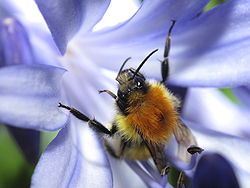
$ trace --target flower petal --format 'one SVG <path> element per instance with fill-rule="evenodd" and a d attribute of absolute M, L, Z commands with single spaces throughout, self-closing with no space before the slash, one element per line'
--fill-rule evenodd
<path fill-rule="evenodd" d="M 31 183 L 31 187 L 37 187 L 35 188 L 44 187 L 67 187 L 70 181 L 70 179 L 73 173 L 78 160 L 82 157 L 79 156 L 77 151 L 72 143 L 70 132 L 67 128 L 63 128 L 58 134 L 56 138 L 52 141 L 42 155 L 37 165 L 33 175 Z"/>
<path fill-rule="evenodd" d="M 0 19 L 3 19 L 14 15 L 12 14 L 17 11 L 16 7 L 12 4 L 14 3 L 9 1 L 11 0 L 1 0 L 0 5 Z"/>
<path fill-rule="evenodd" d="M 113 98 L 104 93 L 99 95 L 99 90 L 107 89 L 112 91 L 116 94 L 116 81 L 108 77 L 103 73 L 101 68 L 97 66 L 82 54 L 82 50 L 79 48 L 72 48 L 72 53 L 70 56 L 66 55 L 63 59 L 63 64 L 69 72 L 65 75 L 65 82 L 64 82 L 66 90 L 69 94 L 70 99 L 70 103 L 69 105 L 74 107 L 85 113 L 90 117 L 95 117 L 99 122 L 106 123 L 112 121 L 115 109 L 113 105 L 115 101 Z M 85 63 L 79 63 L 79 59 L 84 62 Z"/>
<path fill-rule="evenodd" d="M 161 1 L 144 1 L 141 7 L 133 17 L 129 20 L 117 28 L 117 27 L 111 29 L 104 32 L 99 32 L 93 33 L 87 38 L 84 39 L 84 46 L 88 46 L 87 55 L 91 57 L 95 63 L 112 70 L 119 70 L 120 65 L 127 57 L 132 56 L 132 60 L 128 63 L 138 66 L 138 62 L 142 60 L 148 53 L 156 48 L 164 47 L 166 36 L 172 19 L 176 19 L 181 23 L 192 18 L 201 11 L 208 1 L 207 0 L 193 1 L 175 1 L 171 0 Z M 161 64 L 157 63 L 148 67 L 148 63 L 146 65 L 150 73 L 153 69 L 151 68 Z M 158 54 L 157 58 L 162 58 L 163 49 Z M 113 60 L 111 61 L 115 63 L 106 62 L 108 58 Z M 95 55 L 98 50 L 98 56 Z M 105 47 L 109 45 L 109 49 Z"/>
<path fill-rule="evenodd" d="M 7 9 L 8 5 L 7 6 L 6 8 L 5 5 L 2 3 L 0 3 L 0 19 L 4 18 L 10 15 L 9 14 L 8 7 Z"/>
<path fill-rule="evenodd" d="M 208 187 L 212 187 L 229 188 L 227 187 L 239 188 L 239 185 L 233 169 L 227 159 L 220 155 L 216 153 L 207 153 L 202 156 L 197 166 L 192 182 L 192 188 Z"/>
<path fill-rule="evenodd" d="M 130 168 L 134 170 L 136 174 L 140 177 L 147 186 L 148 187 L 160 188 L 162 187 L 161 184 L 152 178 L 145 170 L 140 167 L 138 163 L 134 161 L 126 160 L 126 162 L 130 167 Z"/>
<path fill-rule="evenodd" d="M 250 134 L 249 124 L 250 120 L 250 111 L 245 109 L 238 105 L 233 103 L 224 95 L 216 89 L 210 88 L 193 88 L 188 90 L 187 97 L 183 109 L 182 117 L 186 119 L 201 125 L 207 128 L 233 135 L 240 136 L 245 136 Z"/>
<path fill-rule="evenodd" d="M 71 124 L 65 128 L 61 130 L 55 139 L 50 143 L 48 147 L 43 154 L 35 170 L 32 180 L 31 187 L 46 187 L 50 188 L 55 187 L 105 187 L 109 188 L 112 187 L 112 177 L 110 167 L 107 159 L 101 144 L 98 140 L 96 136 L 88 127 L 87 123 L 83 123 L 82 121 L 76 120 L 76 122 Z"/>
<path fill-rule="evenodd" d="M 88 31 L 92 29 L 92 28 L 102 17 L 108 7 L 110 0 L 100 1 L 102 0 L 86 0 L 82 1 L 74 0 L 51 0 L 47 1 L 39 0 L 35 0 L 51 32 L 55 42 L 57 45 L 61 53 L 64 54 L 66 50 L 67 43 L 82 26 L 84 31 Z"/>
<path fill-rule="evenodd" d="M 170 90 L 170 92 L 174 94 L 174 96 L 175 96 L 181 101 L 181 105 L 180 109 L 181 107 L 180 112 L 182 108 L 185 103 L 185 101 L 188 90 L 186 87 L 181 87 L 173 85 L 167 84 L 169 85 L 165 85 L 166 88 Z"/>
<path fill-rule="evenodd" d="M 248 86 L 244 87 L 241 87 L 233 88 L 233 91 L 235 95 L 236 95 L 240 102 L 240 104 L 247 108 L 249 111 L 250 109 L 250 87 Z"/>
<path fill-rule="evenodd" d="M 33 63 L 34 59 L 31 46 L 29 40 L 26 30 L 22 25 L 20 22 L 15 19 L 11 18 L 6 18 L 2 20 L 0 20 L 0 50 L 1 48 L 0 55 L 0 66 L 14 64 L 20 64 L 22 63 L 29 64 Z"/>
<path fill-rule="evenodd" d="M 205 13 L 200 16 L 188 21 L 177 22 L 172 32 L 172 43 L 170 53 L 170 77 L 169 81 L 173 84 L 183 86 L 195 86 L 234 87 L 249 84 L 250 76 L 249 77 L 250 64 L 248 63 L 249 55 L 245 50 L 249 44 L 249 27 L 248 20 L 250 3 L 246 0 L 228 1 Z M 146 63 L 142 70 L 149 76 L 161 79 L 160 67 L 160 63 L 155 60 L 156 58 L 163 59 L 163 53 L 164 43 L 166 39 L 166 33 L 170 25 L 170 21 L 163 20 L 167 22 L 164 27 L 153 33 L 142 35 L 138 32 L 138 36 L 132 35 L 136 29 L 124 30 L 121 28 L 117 29 L 117 33 L 107 32 L 108 38 L 104 35 L 97 36 L 93 35 L 93 38 L 89 38 L 85 45 L 88 46 L 88 55 L 96 63 L 103 67 L 117 71 L 126 57 L 132 57 L 128 64 L 133 67 L 137 67 L 139 63 L 148 53 L 156 48 L 161 48 L 151 59 L 152 63 Z M 157 26 L 155 22 L 145 19 L 144 23 L 139 30 L 148 30 L 146 24 L 153 24 Z M 106 62 L 107 59 L 111 59 L 114 63 Z M 98 50 L 98 56 L 95 55 Z M 105 48 L 108 44 L 109 48 Z M 147 21 L 150 23 L 145 23 Z"/>
<path fill-rule="evenodd" d="M 109 159 L 112 171 L 113 177 L 113 187 L 116 188 L 125 188 L 129 187 L 132 188 L 145 187 L 145 185 L 142 179 L 137 175 L 135 171 L 129 167 L 125 160 L 118 160 L 109 155 Z"/>
<path fill-rule="evenodd" d="M 62 128 L 67 120 L 67 114 L 63 113 L 57 106 L 59 101 L 62 100 L 60 94 L 60 85 L 62 76 L 65 70 L 45 65 L 15 65 L 11 66 L 7 66 L 0 68 L 0 122 L 19 127 L 35 129 L 52 130 Z"/>
<path fill-rule="evenodd" d="M 140 161 L 140 163 L 147 171 L 152 177 L 153 178 L 157 181 L 160 182 L 162 178 L 159 172 L 153 167 L 151 163 L 147 160 L 148 161 Z"/>
<path fill-rule="evenodd" d="M 177 22 L 180 22 L 191 19 L 199 13 L 209 1 L 205 0 L 193 1 L 189 0 L 180 1 L 182 0 L 157 0 L 155 1 L 145 0 L 134 16 L 131 17 L 131 18 L 121 25 L 99 33 L 93 33 L 93 37 L 99 37 L 95 40 L 103 44 L 104 41 L 105 43 L 110 40 L 110 44 L 115 44 L 120 42 L 129 43 L 133 42 L 137 43 L 138 42 L 133 40 L 136 38 L 145 40 L 146 36 L 148 41 L 150 39 L 147 37 L 154 37 L 160 32 L 166 34 L 171 20 L 177 20 Z"/>
<path fill-rule="evenodd" d="M 231 0 L 201 15 L 200 17 L 175 28 L 175 35 L 173 37 L 173 46 L 177 47 L 173 51 L 172 63 L 177 65 L 174 68 L 171 80 L 173 84 L 189 86 L 200 86 L 223 87 L 234 87 L 244 85 L 249 85 L 250 81 L 250 65 L 248 61 L 250 58 L 249 53 L 245 50 L 249 48 L 250 41 L 250 29 L 248 17 L 250 16 L 250 2 L 246 0 L 233 1 Z"/>
<path fill-rule="evenodd" d="M 225 134 L 210 130 L 206 129 L 198 124 L 193 123 L 188 121 L 184 121 L 190 128 L 191 126 L 192 131 L 196 138 L 199 146 L 203 148 L 205 152 L 215 152 L 224 156 L 228 158 L 230 161 L 235 171 L 238 180 L 240 185 L 240 187 L 249 187 L 250 185 L 250 165 L 249 161 L 250 141 L 247 139 L 242 139 L 238 137 L 230 136 Z"/>

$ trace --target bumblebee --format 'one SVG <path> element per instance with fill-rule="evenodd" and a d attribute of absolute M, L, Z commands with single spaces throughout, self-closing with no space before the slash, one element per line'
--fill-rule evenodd
<path fill-rule="evenodd" d="M 180 102 L 163 84 L 166 80 L 168 76 L 169 67 L 168 56 L 170 48 L 171 36 L 171 32 L 174 26 L 175 22 L 174 20 L 168 32 L 168 36 L 166 40 L 164 55 L 164 59 L 161 63 L 162 75 L 162 82 L 151 82 L 147 81 L 143 74 L 139 72 L 144 64 L 157 50 L 152 51 L 140 64 L 137 69 L 131 68 L 123 69 L 125 65 L 130 58 L 127 58 L 122 65 L 116 78 L 119 84 L 118 88 L 117 95 L 108 90 L 101 90 L 100 93 L 105 92 L 115 99 L 117 109 L 117 113 L 109 129 L 96 120 L 92 120 L 82 113 L 75 109 L 60 103 L 59 106 L 68 110 L 76 117 L 88 123 L 91 128 L 100 133 L 105 134 L 112 138 L 110 143 L 110 139 L 104 139 L 104 143 L 109 153 L 116 158 L 123 158 L 135 160 L 144 160 L 152 157 L 155 164 L 160 174 L 165 175 L 169 170 L 164 150 L 165 145 L 167 144 L 171 136 L 174 135 L 180 146 L 185 146 L 187 153 L 187 149 L 190 145 L 195 144 L 195 139 L 188 128 L 182 123 L 179 117 L 178 110 Z M 189 153 L 201 152 L 198 147 L 188 148 Z M 111 142 L 115 139 L 115 143 Z"/>

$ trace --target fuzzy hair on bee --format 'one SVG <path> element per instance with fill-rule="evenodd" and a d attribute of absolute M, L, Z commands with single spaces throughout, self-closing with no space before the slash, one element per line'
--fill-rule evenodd
<path fill-rule="evenodd" d="M 130 58 L 127 58 L 122 65 L 117 75 L 116 80 L 119 84 L 118 85 L 117 95 L 108 90 L 101 90 L 100 93 L 105 92 L 115 99 L 115 101 L 117 108 L 117 112 L 109 128 L 103 125 L 95 119 L 92 120 L 77 110 L 68 106 L 59 103 L 59 106 L 68 110 L 76 117 L 88 123 L 91 128 L 97 132 L 107 135 L 108 137 L 104 137 L 104 144 L 106 147 L 108 152 L 114 157 L 122 159 L 123 158 L 135 160 L 143 160 L 152 158 L 160 174 L 163 175 L 167 173 L 169 169 L 164 149 L 173 134 L 181 147 L 178 148 L 186 147 L 185 153 L 187 151 L 188 147 L 197 143 L 191 132 L 183 123 L 179 117 L 178 109 L 180 102 L 165 86 L 164 84 L 168 76 L 168 56 L 170 48 L 171 34 L 175 21 L 172 21 L 168 34 L 165 46 L 164 59 L 161 63 L 162 75 L 162 82 L 151 82 L 147 80 L 140 70 L 147 61 L 158 49 L 151 52 L 140 64 L 137 69 L 132 68 L 124 69 L 124 67 Z"/>

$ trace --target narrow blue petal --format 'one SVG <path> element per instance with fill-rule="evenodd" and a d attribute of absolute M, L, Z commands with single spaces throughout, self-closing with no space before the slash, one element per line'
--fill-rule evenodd
<path fill-rule="evenodd" d="M 116 188 L 125 188 L 129 187 L 132 188 L 145 187 L 145 185 L 143 181 L 140 176 L 138 176 L 134 170 L 129 167 L 125 160 L 118 160 L 109 155 L 109 159 L 112 171 L 113 177 L 113 187 Z"/>
<path fill-rule="evenodd" d="M 7 127 L 12 135 L 16 141 L 18 145 L 22 151 L 25 157 L 29 162 L 34 164 L 38 161 L 40 148 L 40 132 L 35 130 L 31 130 L 18 128 L 17 127 L 7 126 Z"/>
<path fill-rule="evenodd" d="M 233 88 L 233 91 L 237 98 L 240 102 L 240 104 L 244 106 L 249 110 L 250 110 L 250 87 L 248 86 L 244 86 L 246 87 L 241 87 Z"/>
<path fill-rule="evenodd" d="M 67 187 L 71 178 L 71 177 L 74 172 L 76 166 L 77 160 L 80 160 L 80 157 L 72 142 L 70 133 L 69 128 L 64 128 L 59 132 L 57 136 L 49 145 L 42 155 L 37 165 L 32 178 L 31 187 L 39 188 L 45 187 L 49 188 L 56 187 Z"/>
<path fill-rule="evenodd" d="M 12 66 L 7 66 L 0 68 L 0 122 L 19 127 L 35 129 L 51 130 L 55 130 L 63 127 L 67 119 L 67 114 L 63 112 L 57 107 L 58 103 L 61 99 L 61 82 L 62 76 L 65 70 L 47 65 L 14 65 Z"/>
<path fill-rule="evenodd" d="M 142 165 L 148 172 L 156 181 L 160 182 L 162 178 L 160 174 L 152 165 L 149 161 L 140 161 L 140 162 Z"/>
<path fill-rule="evenodd" d="M 41 187 L 41 188 L 45 187 L 49 188 L 60 187 L 99 187 L 108 188 L 112 187 L 112 176 L 109 164 L 102 146 L 95 134 L 89 129 L 87 123 L 76 120 L 76 123 L 70 123 L 67 127 L 62 129 L 54 140 L 49 145 L 41 157 L 32 177 L 31 187 L 37 188 Z"/>
<path fill-rule="evenodd" d="M 66 50 L 67 43 L 76 33 L 82 26 L 83 31 L 90 31 L 95 24 L 100 20 L 108 7 L 111 0 L 85 0 L 81 1 L 77 0 L 51 0 L 47 1 L 39 0 L 35 0 L 51 32 L 55 42 L 61 53 L 64 54 Z"/>
<path fill-rule="evenodd" d="M 9 0 L 1 0 L 0 5 L 0 19 L 2 19 L 12 16 L 12 14 L 15 10 L 16 12 L 16 9 L 13 5 Z"/>
<path fill-rule="evenodd" d="M 2 3 L 0 3 L 0 19 L 5 18 L 3 17 L 9 16 L 9 14 L 8 10 L 4 7 Z"/>
<path fill-rule="evenodd" d="M 184 103 L 185 99 L 186 96 L 188 92 L 187 88 L 183 87 L 175 86 L 176 85 L 172 85 L 168 84 L 170 85 L 165 85 L 174 95 Z"/>
<path fill-rule="evenodd" d="M 227 159 L 221 155 L 216 153 L 208 153 L 203 155 L 199 161 L 195 172 L 192 181 L 192 188 L 201 188 L 199 187 L 206 188 L 216 187 L 223 188 L 239 188 L 239 185 L 233 168 Z"/>
<path fill-rule="evenodd" d="M 2 20 L 0 20 L 0 66 L 14 64 L 29 64 L 33 63 L 34 59 L 32 50 L 26 30 L 18 20 L 11 18 L 6 18 Z"/>
<path fill-rule="evenodd" d="M 130 168 L 134 170 L 135 172 L 143 181 L 148 187 L 159 188 L 163 187 L 161 185 L 160 183 L 155 180 L 143 169 L 139 166 L 137 162 L 128 160 L 126 160 L 126 162 L 130 167 Z"/>
<path fill-rule="evenodd" d="M 180 99 L 181 103 L 180 109 L 179 107 L 180 112 L 182 112 L 183 104 L 184 106 L 186 98 L 188 91 L 188 89 L 184 87 L 181 87 L 168 84 L 169 85 L 165 85 L 170 91 L 172 93 L 179 99 Z"/>

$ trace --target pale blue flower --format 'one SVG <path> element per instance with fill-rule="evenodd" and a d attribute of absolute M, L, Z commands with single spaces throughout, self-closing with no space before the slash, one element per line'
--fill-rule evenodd
<path fill-rule="evenodd" d="M 60 96 L 59 90 L 63 88 L 70 105 L 95 118 L 101 122 L 106 123 L 112 120 L 113 113 L 112 100 L 107 96 L 99 96 L 97 91 L 101 89 L 108 89 L 115 92 L 115 73 L 110 76 L 110 72 L 116 72 L 125 58 L 131 56 L 130 66 L 137 67 L 139 62 L 153 49 L 160 48 L 153 60 L 145 65 L 142 71 L 150 78 L 160 79 L 160 64 L 157 60 L 162 58 L 166 34 L 172 19 L 178 20 L 172 34 L 172 45 L 170 57 L 170 76 L 169 83 L 179 86 L 188 87 L 228 87 L 249 86 L 250 77 L 249 54 L 245 51 L 249 45 L 249 26 L 248 21 L 250 5 L 247 0 L 229 1 L 207 12 L 200 14 L 208 1 L 176 1 L 172 0 L 160 1 L 145 1 L 134 16 L 127 21 L 104 31 L 91 32 L 92 28 L 102 16 L 108 6 L 109 1 L 88 1 L 62 0 L 45 1 L 36 0 L 37 4 L 47 23 L 57 46 L 62 54 L 67 53 L 60 59 L 56 54 L 56 49 L 47 34 L 40 35 L 39 30 L 26 23 L 34 50 L 35 61 L 46 64 L 59 66 L 68 70 L 63 79 L 63 87 L 60 84 L 64 70 L 45 65 L 29 66 L 14 66 L 1 68 L 0 83 L 8 83 L 0 87 L 0 91 L 9 90 L 7 97 L 14 96 L 6 103 L 1 104 L 12 108 L 8 111 L 6 106 L 0 106 L 0 121 L 18 126 L 46 130 L 54 130 L 64 127 L 50 144 L 41 157 L 32 179 L 32 187 L 82 187 L 111 187 L 113 178 L 115 186 L 127 187 L 127 185 L 117 184 L 117 178 L 126 177 L 126 172 L 121 176 L 122 170 L 114 170 L 120 166 L 112 158 L 108 159 L 102 144 L 86 124 L 73 117 L 68 118 L 67 113 L 57 107 L 57 102 L 66 100 Z M 222 153 L 231 161 L 237 177 L 242 187 L 248 187 L 250 170 L 248 162 L 250 144 L 248 140 L 227 135 L 206 129 L 210 122 L 217 127 L 228 118 L 214 119 L 218 114 L 210 113 L 208 106 L 203 104 L 204 96 L 201 101 L 195 102 L 195 94 L 200 95 L 205 89 L 196 88 L 191 90 L 184 105 L 183 117 L 194 122 L 185 121 L 197 137 L 198 144 L 206 150 Z M 249 120 L 243 118 L 240 108 L 231 105 L 232 110 L 236 110 L 237 118 L 241 118 L 234 126 L 241 125 Z M 141 178 L 151 186 L 152 181 L 142 174 Z M 186 105 L 195 109 L 197 113 L 192 114 Z M 160 186 L 161 180 L 156 181 L 157 177 L 153 182 L 155 186 Z M 24 90 L 24 83 L 29 85 L 30 90 Z M 215 95 L 216 91 L 208 89 L 208 93 Z M 0 93 L 0 100 L 4 102 L 4 95 Z M 180 161 L 174 161 L 177 168 Z M 36 41 L 46 41 L 38 45 Z M 9 80 L 9 75 L 13 75 L 13 80 Z M 184 168 L 186 164 L 180 164 L 180 168 Z M 209 103 L 216 108 L 214 101 Z M 68 46 L 66 51 L 67 42 L 72 39 Z M 196 118 L 198 111 L 201 115 Z M 14 103 L 18 98 L 18 105 Z M 64 126 L 68 119 L 68 125 Z M 235 133 L 234 129 L 229 133 Z M 186 174 L 192 176 L 192 172 Z"/>

